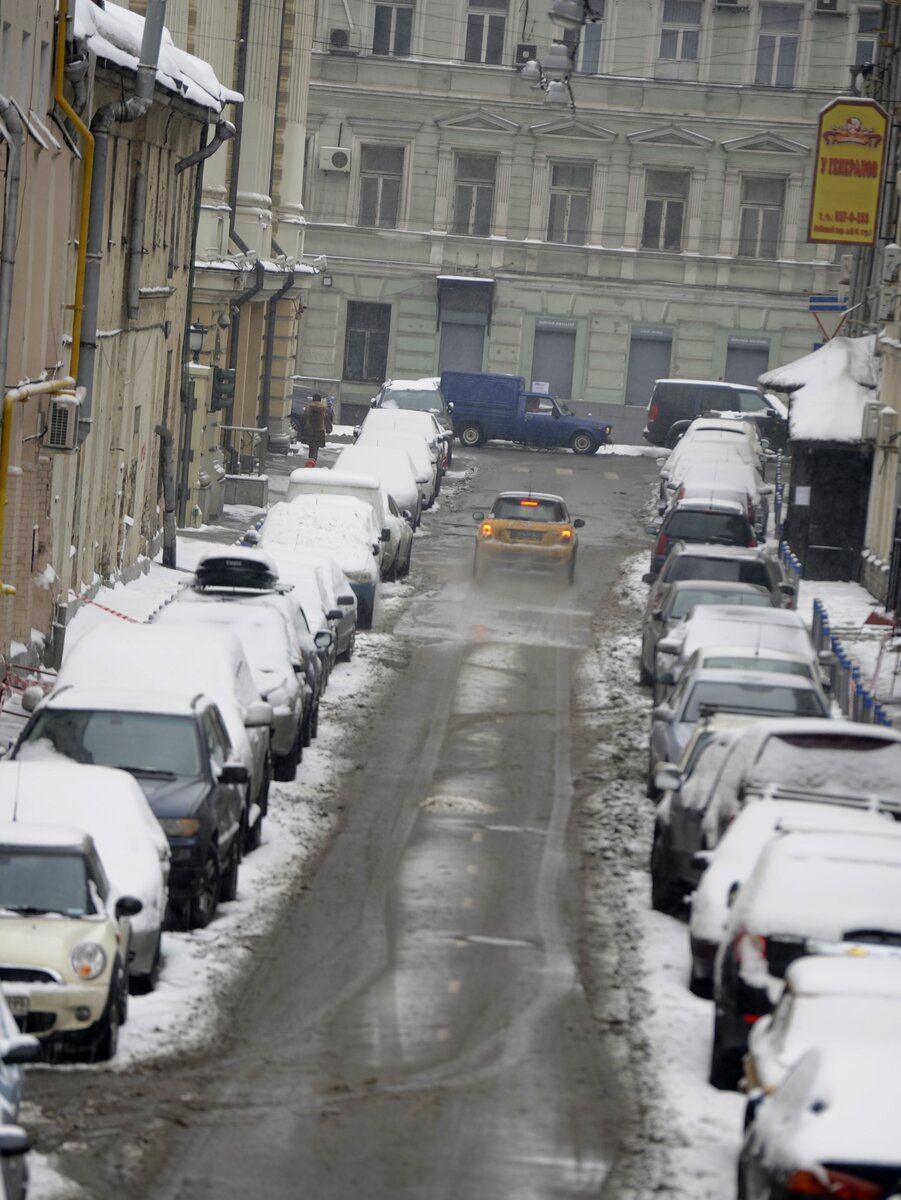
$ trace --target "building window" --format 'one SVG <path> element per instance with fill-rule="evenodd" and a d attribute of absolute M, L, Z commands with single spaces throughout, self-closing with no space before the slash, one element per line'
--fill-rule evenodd
<path fill-rule="evenodd" d="M 882 26 L 881 11 L 877 9 L 857 9 L 857 28 L 854 49 L 854 58 L 853 65 L 861 66 L 876 62 L 879 36 Z"/>
<path fill-rule="evenodd" d="M 413 16 L 413 0 L 395 0 L 391 3 L 376 3 L 375 7 L 372 52 L 377 55 L 409 56 L 411 49 L 411 43 Z"/>
<path fill-rule="evenodd" d="M 797 5 L 781 4 L 761 4 L 761 23 L 758 44 L 755 83 L 766 86 L 789 87 L 794 86 L 799 41 L 800 9 Z"/>
<path fill-rule="evenodd" d="M 507 10 L 507 0 L 469 0 L 469 10 L 467 18 L 464 58 L 467 62 L 494 64 L 502 64 Z"/>
<path fill-rule="evenodd" d="M 657 170 L 647 171 L 645 208 L 642 241 L 642 247 L 660 250 L 677 251 L 681 249 L 685 210 L 689 187 L 689 173 L 685 171 Z"/>
<path fill-rule="evenodd" d="M 741 186 L 741 202 L 739 248 L 738 252 L 740 256 L 765 259 L 773 259 L 778 257 L 782 215 L 785 192 L 785 181 L 781 179 L 765 178 L 743 178 Z"/>
<path fill-rule="evenodd" d="M 593 11 L 599 19 L 587 22 L 579 29 L 568 29 L 564 30 L 562 39 L 572 53 L 575 70 L 579 73 L 590 74 L 599 74 L 601 69 L 605 8 L 605 0 L 595 0 Z"/>
<path fill-rule="evenodd" d="M 493 210 L 496 170 L 496 157 L 488 155 L 462 154 L 457 157 L 456 164 L 453 224 L 452 233 L 484 237 L 490 235 Z"/>
<path fill-rule="evenodd" d="M 404 164 L 404 148 L 367 143 L 361 147 L 360 202 L 359 224 L 366 226 L 396 228 L 399 219 L 401 187 Z"/>
<path fill-rule="evenodd" d="M 381 383 L 387 374 L 388 345 L 391 309 L 390 305 L 348 301 L 343 376 L 345 380 Z"/>
<path fill-rule="evenodd" d="M 701 0 L 664 0 L 662 24 L 659 51 L 659 59 L 682 61 L 698 61 L 699 49 L 701 14 Z"/>
<path fill-rule="evenodd" d="M 549 215 L 546 240 L 553 242 L 585 245 L 588 233 L 588 217 L 592 175 L 591 165 L 566 163 L 556 163 L 551 165 L 551 181 Z"/>

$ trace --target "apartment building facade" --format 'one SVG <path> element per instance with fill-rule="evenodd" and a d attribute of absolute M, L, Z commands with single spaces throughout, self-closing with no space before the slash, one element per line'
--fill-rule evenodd
<path fill-rule="evenodd" d="M 671 375 L 750 382 L 768 368 L 808 353 L 820 339 L 808 297 L 836 291 L 835 248 L 805 241 L 818 112 L 848 88 L 852 66 L 875 59 L 881 5 L 842 0 L 731 3 L 727 0 L 590 0 L 595 19 L 579 31 L 554 29 L 543 5 L 490 0 L 320 0 L 316 15 L 306 149 L 305 204 L 308 254 L 325 256 L 297 362 L 302 384 L 333 392 L 348 409 L 365 402 L 383 377 L 430 375 L 448 367 L 514 372 L 560 396 L 601 405 L 646 405 L 654 378 Z M 554 37 L 564 42 L 576 66 L 562 106 L 550 67 L 533 87 L 520 72 L 528 58 L 545 62 Z"/>

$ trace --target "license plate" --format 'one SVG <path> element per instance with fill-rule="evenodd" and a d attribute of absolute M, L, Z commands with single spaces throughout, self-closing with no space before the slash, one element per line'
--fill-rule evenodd
<path fill-rule="evenodd" d="M 28 1015 L 30 1008 L 30 998 L 26 995 L 14 995 L 6 994 L 5 997 L 10 1011 L 13 1016 L 23 1016 Z"/>
<path fill-rule="evenodd" d="M 511 541 L 530 542 L 541 542 L 543 539 L 543 533 L 540 531 L 512 530 L 510 532 Z"/>

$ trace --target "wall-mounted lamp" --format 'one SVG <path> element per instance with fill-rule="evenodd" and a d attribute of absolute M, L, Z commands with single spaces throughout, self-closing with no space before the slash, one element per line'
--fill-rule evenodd
<path fill-rule="evenodd" d="M 321 282 L 323 287 L 332 287 L 332 276 L 328 274 L 323 274 L 321 278 Z"/>
<path fill-rule="evenodd" d="M 190 324 L 189 331 L 189 349 L 192 355 L 192 361 L 199 364 L 199 355 L 203 350 L 205 337 L 208 331 L 208 327 L 198 322 Z"/>

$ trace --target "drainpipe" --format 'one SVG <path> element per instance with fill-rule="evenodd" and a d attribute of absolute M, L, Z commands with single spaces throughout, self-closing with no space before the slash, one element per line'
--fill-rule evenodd
<path fill-rule="evenodd" d="M 237 370 L 239 352 L 238 339 L 240 328 L 241 308 L 264 289 L 265 275 L 263 264 L 258 261 L 254 265 L 255 282 L 232 302 L 231 306 L 234 319 L 231 326 L 229 349 L 229 367 Z"/>
<path fill-rule="evenodd" d="M 191 269 L 188 277 L 185 320 L 182 343 L 181 412 L 190 418 L 191 390 L 185 368 L 189 353 L 189 332 L 192 316 L 197 234 L 201 211 L 203 170 L 202 165 L 222 144 L 235 136 L 235 125 L 221 118 L 217 122 L 213 139 L 206 145 L 207 128 L 202 129 L 200 149 L 174 164 L 176 177 L 191 167 L 200 166 L 194 181 L 193 210 L 190 257 Z M 176 567 L 176 528 L 178 524 L 184 525 L 186 511 L 188 469 L 191 459 L 191 426 L 189 418 L 183 426 L 180 453 L 180 481 L 177 485 L 174 450 L 168 448 L 158 426 L 157 432 L 161 438 L 161 464 L 167 518 L 164 522 L 163 539 L 163 566 Z M 167 493 L 173 497 L 176 520 L 170 522 Z"/>
<path fill-rule="evenodd" d="M 7 146 L 6 193 L 0 269 L 0 394 L 5 389 L 8 357 L 9 326 L 11 318 L 13 284 L 14 280 L 21 170 L 21 149 L 24 138 L 23 124 L 15 107 L 7 98 L 0 96 L 0 136 Z M 4 431 L 8 414 L 4 406 Z M 5 473 L 1 484 L 5 490 Z"/>
<path fill-rule="evenodd" d="M 144 116 L 152 104 L 158 58 L 164 23 L 166 0 L 148 0 L 134 96 L 126 100 L 101 106 L 94 115 L 90 128 L 95 140 L 94 168 L 91 183 L 84 290 L 84 302 L 77 381 L 86 390 L 79 423 L 79 444 L 83 443 L 91 431 L 94 370 L 97 346 L 97 318 L 99 303 L 104 231 L 104 209 L 110 133 L 114 124 L 135 122 Z"/>
<path fill-rule="evenodd" d="M 76 264 L 75 291 L 73 305 L 72 340 L 70 358 L 70 375 L 77 376 L 83 314 L 88 229 L 94 162 L 94 139 L 90 130 L 69 102 L 64 92 L 65 55 L 68 0 L 59 0 L 55 70 L 55 96 L 58 106 L 75 128 L 83 143 L 83 163 Z"/>
<path fill-rule="evenodd" d="M 294 285 L 295 273 L 291 271 L 282 287 L 272 295 L 268 303 L 267 322 L 260 411 L 260 425 L 267 430 L 265 450 L 261 456 L 260 473 L 264 473 L 266 465 L 266 457 L 268 453 L 271 400 L 271 377 L 274 354 L 276 312 L 278 302 Z"/>

